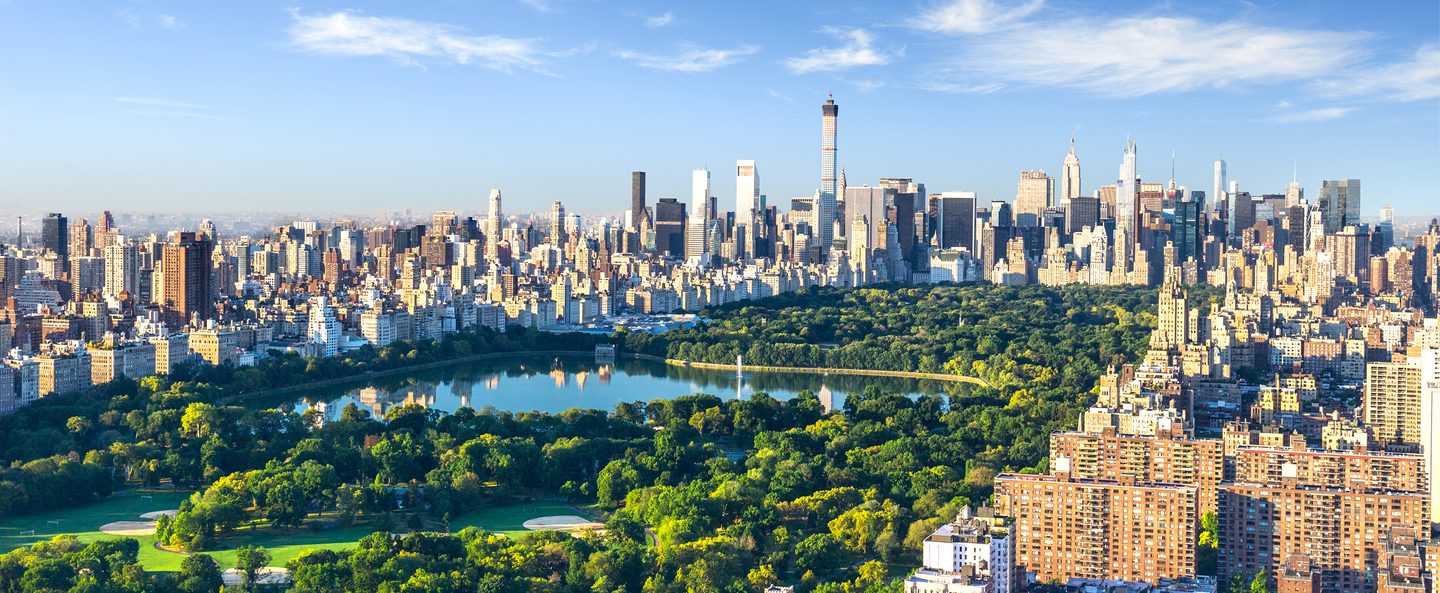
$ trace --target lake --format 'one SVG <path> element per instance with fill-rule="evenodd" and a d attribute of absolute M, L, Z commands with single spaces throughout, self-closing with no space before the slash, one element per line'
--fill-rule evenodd
<path fill-rule="evenodd" d="M 414 403 L 448 412 L 464 407 L 519 412 L 535 411 L 557 413 L 573 407 L 612 410 L 617 403 L 665 399 L 705 392 L 725 399 L 748 398 L 761 391 L 777 399 L 788 399 L 807 389 L 816 394 L 828 409 L 843 407 L 846 394 L 863 392 L 869 385 L 887 393 L 958 395 L 968 393 L 970 386 L 962 383 L 902 378 L 749 371 L 737 378 L 735 371 L 678 367 L 651 360 L 625 359 L 598 361 L 592 356 L 518 356 L 463 363 L 436 369 L 357 382 L 353 386 L 324 389 L 292 403 L 297 413 L 316 405 L 331 420 L 348 404 L 353 403 L 379 417 L 391 407 Z"/>

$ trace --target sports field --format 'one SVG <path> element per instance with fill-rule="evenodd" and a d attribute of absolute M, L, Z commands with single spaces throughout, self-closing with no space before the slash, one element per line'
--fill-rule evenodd
<path fill-rule="evenodd" d="M 129 490 L 88 506 L 50 513 L 0 519 L 0 553 L 59 535 L 70 534 L 84 543 L 120 537 L 100 532 L 100 527 L 109 523 L 141 520 L 141 514 L 176 508 L 190 493 L 161 490 Z M 372 524 L 319 531 L 306 529 L 288 530 L 242 528 L 224 538 L 218 549 L 204 551 L 226 568 L 235 564 L 235 549 L 243 545 L 263 546 L 273 555 L 271 565 L 280 566 L 309 549 L 349 549 L 360 539 L 377 530 Z M 550 502 L 533 502 L 482 509 L 456 518 L 451 523 L 452 532 L 472 526 L 514 537 L 531 532 L 522 525 L 525 521 L 543 516 L 586 514 L 569 505 Z M 178 571 L 184 555 L 156 549 L 154 535 L 133 536 L 140 542 L 139 558 L 145 569 L 153 571 Z"/>

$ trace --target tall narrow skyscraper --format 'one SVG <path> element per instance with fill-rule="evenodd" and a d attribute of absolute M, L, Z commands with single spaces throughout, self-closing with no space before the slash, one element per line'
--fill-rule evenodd
<path fill-rule="evenodd" d="M 1225 203 L 1227 186 L 1226 173 L 1226 162 L 1222 159 L 1217 159 L 1214 164 L 1214 175 L 1212 193 L 1210 197 L 1211 202 L 1218 211 L 1223 208 L 1222 203 Z"/>
<path fill-rule="evenodd" d="M 1021 171 L 1019 180 L 1014 205 L 1018 226 L 1038 226 L 1053 194 L 1054 180 L 1043 171 Z"/>
<path fill-rule="evenodd" d="M 736 167 L 736 181 L 737 187 L 735 213 L 736 224 L 743 224 L 749 227 L 753 227 L 755 212 L 759 205 L 759 198 L 760 194 L 755 160 L 737 160 Z"/>
<path fill-rule="evenodd" d="M 552 203 L 552 210 L 551 214 L 549 240 L 552 245 L 559 246 L 564 246 L 566 242 L 565 209 L 561 201 L 557 200 Z"/>
<path fill-rule="evenodd" d="M 42 221 L 42 241 L 41 246 L 42 250 L 52 252 L 58 255 L 63 270 L 68 270 L 69 263 L 70 233 L 68 218 L 60 213 L 50 213 Z"/>
<path fill-rule="evenodd" d="M 1134 141 L 1127 141 L 1127 146 L 1123 156 L 1118 183 L 1118 187 L 1116 199 L 1116 231 L 1124 229 L 1129 237 L 1135 237 L 1135 231 L 1137 227 L 1137 219 L 1139 194 L 1136 167 L 1136 147 Z"/>
<path fill-rule="evenodd" d="M 1063 162 L 1061 184 L 1061 205 L 1066 204 L 1070 200 L 1082 195 L 1081 174 L 1079 161 L 1075 151 L 1075 139 L 1073 135 L 1070 140 L 1069 150 Z"/>
<path fill-rule="evenodd" d="M 700 218 L 706 221 L 714 218 L 715 214 L 711 208 L 710 194 L 711 190 L 711 175 L 709 169 L 697 169 L 692 172 L 692 195 L 689 209 L 691 218 Z"/>
<path fill-rule="evenodd" d="M 837 132 L 838 106 L 831 95 L 822 106 L 822 151 L 821 184 L 814 210 L 813 232 L 818 235 L 823 250 L 828 250 L 834 241 L 833 226 L 837 212 Z"/>
<path fill-rule="evenodd" d="M 646 206 L 646 173 L 643 171 L 632 171 L 632 199 L 630 211 L 630 223 L 637 228 L 641 219 Z"/>

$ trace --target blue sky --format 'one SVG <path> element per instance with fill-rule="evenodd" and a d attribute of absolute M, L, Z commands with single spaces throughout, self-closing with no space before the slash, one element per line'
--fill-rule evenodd
<path fill-rule="evenodd" d="M 488 187 L 502 187 L 509 211 L 545 210 L 555 198 L 584 213 L 616 212 L 628 204 L 629 170 L 648 171 L 651 197 L 687 196 L 691 168 L 710 166 L 722 204 L 733 205 L 735 159 L 757 159 L 763 193 L 775 204 L 815 191 L 819 175 L 819 105 L 831 91 L 840 105 L 839 160 L 853 186 L 887 176 L 914 177 L 933 191 L 967 188 L 987 199 L 1012 199 L 1019 170 L 1058 172 L 1072 129 L 1077 134 L 1085 191 L 1115 180 L 1126 136 L 1136 139 L 1142 178 L 1165 181 L 1175 150 L 1180 183 L 1208 190 L 1213 159 L 1223 154 L 1243 190 L 1281 193 L 1294 167 L 1312 198 L 1325 178 L 1359 177 L 1364 183 L 1364 214 L 1393 203 L 1399 215 L 1440 213 L 1440 9 L 1435 2 L 1393 2 L 1378 8 L 1355 2 L 1123 2 L 936 0 L 881 2 L 747 2 L 655 3 L 597 0 L 511 0 L 411 2 L 59 2 L 0 1 L 0 209 L 275 211 L 483 210 Z"/>

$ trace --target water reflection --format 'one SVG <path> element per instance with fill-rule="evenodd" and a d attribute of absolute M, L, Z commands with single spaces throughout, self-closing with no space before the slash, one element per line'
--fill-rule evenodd
<path fill-rule="evenodd" d="M 845 396 L 873 387 L 879 391 L 912 394 L 965 395 L 970 386 L 959 383 L 897 378 L 746 371 L 738 377 L 736 371 L 677 367 L 654 361 L 629 359 L 598 361 L 589 357 L 553 357 L 519 356 L 504 359 L 488 360 L 372 380 L 348 387 L 320 390 L 293 403 L 298 412 L 314 405 L 332 419 L 350 402 L 380 416 L 394 406 L 418 404 L 450 412 L 462 407 L 493 408 L 497 410 L 559 412 L 572 408 L 613 409 L 617 403 L 671 398 L 696 393 L 706 393 L 746 399 L 761 391 L 783 401 L 805 390 L 815 393 L 826 410 L 844 406 Z"/>

